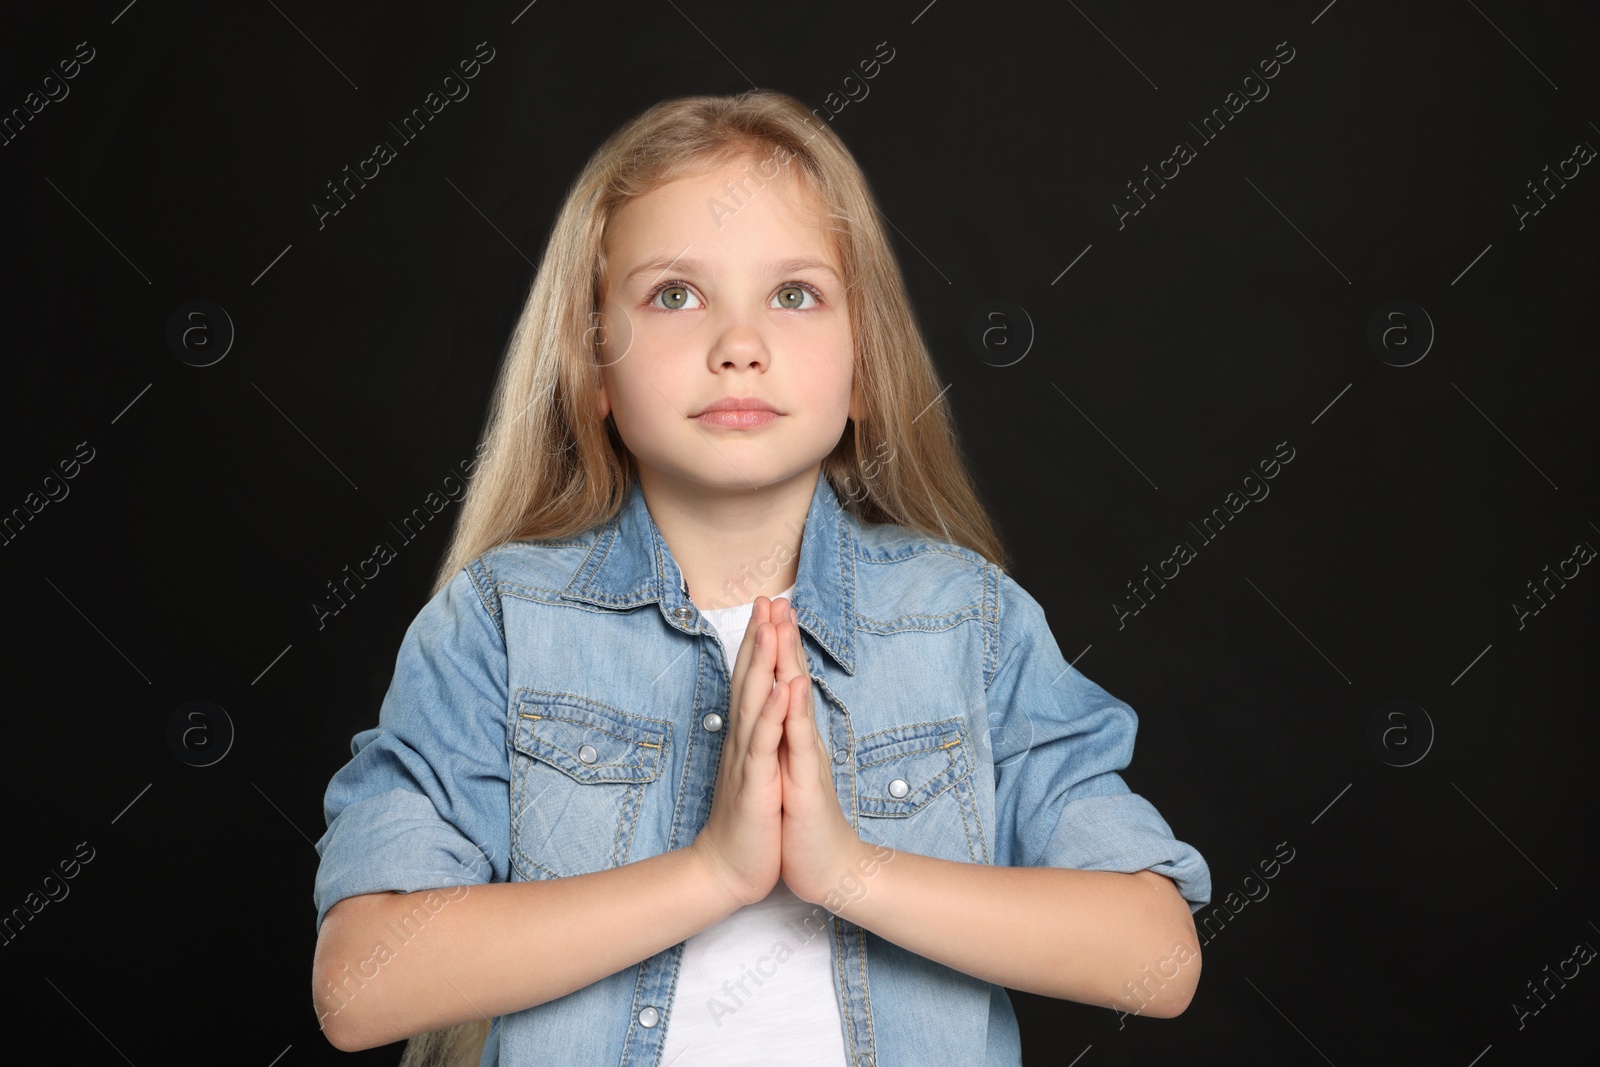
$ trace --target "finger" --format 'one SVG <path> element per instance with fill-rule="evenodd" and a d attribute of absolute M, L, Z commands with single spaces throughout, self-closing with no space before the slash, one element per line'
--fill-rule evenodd
<path fill-rule="evenodd" d="M 784 722 L 784 737 L 788 753 L 787 766 L 792 781 L 801 782 L 817 778 L 821 761 L 820 742 L 810 712 L 810 677 L 802 676 L 791 680 L 787 685 L 789 709 Z"/>
<path fill-rule="evenodd" d="M 784 735 L 787 731 L 785 723 L 787 715 L 787 710 L 783 719 L 776 720 L 777 725 L 776 732 L 777 736 L 776 749 L 777 759 L 781 778 L 785 782 L 791 781 L 788 752 L 788 747 L 784 740 Z M 778 686 L 774 692 L 787 692 L 786 687 Z"/>
<path fill-rule="evenodd" d="M 777 755 L 780 774 L 783 767 L 782 740 L 789 696 L 789 692 L 786 686 L 772 686 L 754 721 L 749 736 L 747 756 L 763 759 L 773 755 Z"/>
<path fill-rule="evenodd" d="M 792 611 L 792 604 L 785 600 L 782 607 L 780 619 L 780 632 L 777 681 L 788 682 L 798 675 L 808 673 L 802 662 L 802 656 L 799 649 L 799 630 Z"/>
<path fill-rule="evenodd" d="M 802 639 L 791 601 L 785 601 L 782 606 L 783 636 L 779 641 L 780 669 L 780 679 L 787 684 L 799 679 L 801 683 L 796 694 L 791 695 L 790 703 L 797 713 L 811 721 L 814 734 L 820 730 L 815 723 L 808 663 L 805 658 Z M 815 743 L 819 754 L 824 750 L 819 737 Z"/>
<path fill-rule="evenodd" d="M 735 653 L 732 671 L 731 684 L 735 693 L 740 691 L 739 683 L 748 667 L 754 651 L 754 635 L 760 624 L 770 620 L 770 600 L 764 597 L 758 597 L 753 605 L 744 635 Z"/>
<path fill-rule="evenodd" d="M 805 687 L 805 702 L 804 718 L 811 724 L 818 777 L 825 783 L 827 792 L 833 790 L 833 775 L 831 755 L 828 745 L 822 735 L 822 729 L 815 713 L 814 691 L 809 682 Z"/>
<path fill-rule="evenodd" d="M 733 729 L 730 739 L 741 751 L 748 749 L 761 714 L 771 696 L 773 671 L 776 657 L 776 629 L 770 622 L 761 622 L 750 639 L 750 658 L 736 694 Z"/>

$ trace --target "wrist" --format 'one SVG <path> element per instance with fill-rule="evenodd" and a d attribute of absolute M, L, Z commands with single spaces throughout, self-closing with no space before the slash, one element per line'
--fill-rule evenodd
<path fill-rule="evenodd" d="M 848 918 L 859 910 L 860 902 L 865 899 L 883 864 L 893 857 L 895 851 L 887 846 L 867 843 L 856 835 L 843 853 L 820 894 L 820 899 L 815 901 L 831 913 Z"/>
<path fill-rule="evenodd" d="M 743 906 L 743 902 L 728 886 L 726 876 L 726 866 L 715 852 L 715 846 L 698 835 L 689 845 L 680 850 L 687 854 L 689 871 L 694 882 L 697 898 L 715 901 L 718 914 L 724 917 L 733 913 Z"/>

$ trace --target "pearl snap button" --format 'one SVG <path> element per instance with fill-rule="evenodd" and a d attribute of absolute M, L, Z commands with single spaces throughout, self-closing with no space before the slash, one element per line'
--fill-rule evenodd
<path fill-rule="evenodd" d="M 718 732 L 722 727 L 723 723 L 723 719 L 721 715 L 715 712 L 709 712 L 702 719 L 703 727 L 710 732 Z"/>
<path fill-rule="evenodd" d="M 690 618 L 693 613 L 692 609 L 685 607 L 680 607 L 674 610 L 674 614 L 678 619 L 683 620 Z"/>
<path fill-rule="evenodd" d="M 595 762 L 597 758 L 597 751 L 592 745 L 584 744 L 578 749 L 578 758 L 586 764 L 591 764 Z"/>
<path fill-rule="evenodd" d="M 843 764 L 848 758 L 847 752 L 842 749 L 836 749 L 833 754 L 832 759 L 837 764 Z"/>
<path fill-rule="evenodd" d="M 908 783 L 903 779 L 897 778 L 890 782 L 889 787 L 889 792 L 893 797 L 900 798 L 906 796 L 909 791 Z"/>
<path fill-rule="evenodd" d="M 660 1015 L 656 1008 L 647 1006 L 640 1011 L 638 1015 L 638 1020 L 641 1026 L 648 1028 L 656 1026 L 659 1021 Z"/>

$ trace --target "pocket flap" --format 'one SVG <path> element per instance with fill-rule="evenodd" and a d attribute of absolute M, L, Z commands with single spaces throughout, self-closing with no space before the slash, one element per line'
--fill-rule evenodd
<path fill-rule="evenodd" d="M 857 809 L 863 816 L 902 817 L 914 814 L 970 771 L 961 717 L 936 722 L 918 723 L 887 729 L 858 739 L 857 747 L 858 788 Z"/>
<path fill-rule="evenodd" d="M 581 783 L 648 782 L 658 777 L 670 726 L 666 721 L 636 715 L 572 694 L 558 694 L 519 689 L 512 744 L 518 751 L 553 766 Z"/>

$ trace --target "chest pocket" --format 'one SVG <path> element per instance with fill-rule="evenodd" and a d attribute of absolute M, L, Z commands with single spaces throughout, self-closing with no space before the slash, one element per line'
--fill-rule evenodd
<path fill-rule="evenodd" d="M 574 694 L 518 689 L 512 737 L 511 828 L 512 862 L 525 881 L 585 874 L 626 863 L 646 791 L 661 775 L 670 729 L 668 721 L 636 715 Z"/>
<path fill-rule="evenodd" d="M 856 743 L 858 833 L 864 840 L 926 856 L 976 863 L 990 863 L 972 783 L 972 757 L 961 717 L 903 725 L 860 737 Z"/>

